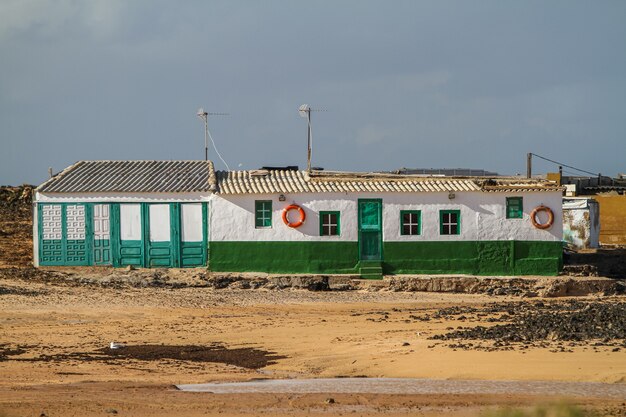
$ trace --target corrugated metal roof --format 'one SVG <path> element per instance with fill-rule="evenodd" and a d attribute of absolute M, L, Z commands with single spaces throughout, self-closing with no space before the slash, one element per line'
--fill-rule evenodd
<path fill-rule="evenodd" d="M 503 192 L 553 191 L 559 191 L 560 187 L 545 180 L 510 178 L 489 179 L 481 178 L 430 177 L 426 176 L 372 173 L 352 173 L 313 171 L 310 175 L 305 171 L 283 170 L 255 170 L 251 171 L 216 171 L 218 194 L 267 194 L 286 193 L 365 192 L 381 193 L 388 192 L 455 192 L 470 191 Z"/>
<path fill-rule="evenodd" d="M 50 179 L 36 189 L 41 192 L 62 193 L 95 192 L 191 192 L 212 191 L 216 189 L 215 172 L 211 161 L 81 161 L 76 163 Z"/>

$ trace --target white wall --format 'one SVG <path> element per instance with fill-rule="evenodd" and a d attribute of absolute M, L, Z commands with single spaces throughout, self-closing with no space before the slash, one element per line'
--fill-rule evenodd
<path fill-rule="evenodd" d="M 358 241 L 358 228 L 357 203 L 359 198 L 381 198 L 383 202 L 383 240 L 390 241 L 524 240 L 558 241 L 562 239 L 561 192 L 508 193 L 457 192 L 454 199 L 450 200 L 447 193 L 373 194 L 355 194 L 332 193 L 287 195 L 286 202 L 278 202 L 278 195 L 216 195 L 211 201 L 210 236 L 211 241 L 259 241 L 263 240 L 286 241 L 296 240 L 319 241 Z M 439 232 L 439 210 L 447 209 L 461 210 L 461 235 L 441 236 Z M 400 210 L 422 210 L 422 233 L 418 236 L 401 236 L 400 231 Z M 341 236 L 319 236 L 319 211 L 341 211 Z M 555 214 L 554 224 L 549 230 L 538 230 L 531 225 L 529 213 L 540 204 L 550 207 Z M 255 229 L 255 200 L 271 200 L 273 210 L 272 227 L 268 229 Z M 282 209 L 292 203 L 302 206 L 307 216 L 305 224 L 296 229 L 287 227 L 282 220 Z M 523 219 L 506 219 L 505 210 L 506 197 L 523 196 Z"/>
<path fill-rule="evenodd" d="M 33 230 L 33 265 L 38 268 L 39 264 L 39 213 L 38 211 L 39 209 L 37 204 L 34 203 L 32 204 L 33 208 L 32 212 L 33 214 L 33 226 L 32 224 Z"/>

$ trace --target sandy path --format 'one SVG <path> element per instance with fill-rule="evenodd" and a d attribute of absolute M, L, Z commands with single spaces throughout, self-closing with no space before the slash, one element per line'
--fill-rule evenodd
<path fill-rule="evenodd" d="M 410 316 L 446 306 L 475 306 L 501 300 L 483 296 L 415 293 L 319 293 L 300 291 L 213 290 L 206 288 L 156 289 L 111 289 L 92 287 L 72 287 L 4 280 L 1 286 L 13 290 L 0 296 L 0 343 L 25 346 L 26 352 L 12 359 L 30 359 L 42 356 L 96 351 L 114 341 L 136 344 L 205 345 L 217 343 L 230 347 L 252 347 L 267 350 L 286 357 L 258 371 L 229 365 L 164 359 L 157 361 L 122 360 L 118 361 L 83 361 L 70 358 L 50 361 L 0 361 L 0 408 L 8 416 L 34 415 L 44 409 L 53 410 L 59 415 L 105 415 L 109 408 L 126 415 L 201 415 L 225 412 L 231 415 L 255 413 L 260 410 L 269 415 L 302 414 L 311 406 L 320 412 L 337 413 L 338 408 L 324 402 L 326 397 L 320 394 L 254 394 L 223 396 L 177 392 L 171 389 L 171 384 L 182 384 L 284 377 L 311 378 L 347 376 L 453 379 L 626 382 L 626 353 L 605 347 L 593 348 L 590 344 L 574 347 L 572 353 L 554 353 L 541 348 L 492 352 L 452 349 L 427 337 L 461 325 L 458 321 L 434 320 L 426 322 L 410 320 Z M 441 395 L 432 397 L 374 394 L 342 394 L 333 396 L 344 412 L 370 414 L 385 410 L 392 415 L 408 415 L 419 411 L 424 415 L 475 415 L 478 408 L 495 404 L 529 404 L 539 399 L 520 395 L 486 396 Z"/>

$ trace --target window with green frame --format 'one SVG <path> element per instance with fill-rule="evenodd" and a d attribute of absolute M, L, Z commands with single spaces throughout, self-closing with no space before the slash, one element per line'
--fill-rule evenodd
<path fill-rule="evenodd" d="M 440 210 L 440 235 L 459 235 L 461 230 L 460 215 L 460 210 Z"/>
<path fill-rule="evenodd" d="M 401 231 L 401 235 L 420 235 L 421 231 L 421 211 L 417 210 L 401 210 L 400 213 Z"/>
<path fill-rule="evenodd" d="M 340 211 L 320 211 L 320 236 L 336 236 L 340 235 Z"/>
<path fill-rule="evenodd" d="M 262 201 L 255 201 L 255 228 L 272 228 L 272 200 L 264 200 Z"/>
<path fill-rule="evenodd" d="M 506 197 L 506 218 L 510 219 L 523 218 L 523 197 Z"/>

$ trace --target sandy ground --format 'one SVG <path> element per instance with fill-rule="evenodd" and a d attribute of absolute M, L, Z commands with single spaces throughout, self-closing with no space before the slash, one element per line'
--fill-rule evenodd
<path fill-rule="evenodd" d="M 5 279 L 0 282 L 0 343 L 6 348 L 24 350 L 0 362 L 0 416 L 45 416 L 164 415 L 303 415 L 307 414 L 474 416 L 484 408 L 505 405 L 526 406 L 540 402 L 557 400 L 548 391 L 544 397 L 511 394 L 501 395 L 275 394 L 220 394 L 179 392 L 172 385 L 259 378 L 381 377 L 500 380 L 592 381 L 622 384 L 626 381 L 626 350 L 615 350 L 609 346 L 594 347 L 590 342 L 567 348 L 572 352 L 555 352 L 550 347 L 493 351 L 453 349 L 448 342 L 429 340 L 429 336 L 460 326 L 458 320 L 415 321 L 410 317 L 450 306 L 476 306 L 508 299 L 501 297 L 425 293 L 272 291 L 199 288 L 105 288 Z M 252 348 L 268 351 L 270 364 L 259 369 L 248 369 L 231 364 L 199 362 L 175 359 L 143 360 L 130 359 L 88 360 L 90 355 L 113 341 L 134 345 L 221 345 L 228 348 Z M 595 394 L 588 398 L 573 401 L 607 415 L 626 413 L 626 404 Z"/>

